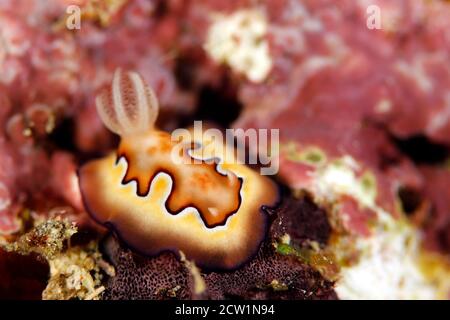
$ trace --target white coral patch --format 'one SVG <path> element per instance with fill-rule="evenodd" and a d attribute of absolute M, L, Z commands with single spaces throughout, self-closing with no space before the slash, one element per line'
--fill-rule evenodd
<path fill-rule="evenodd" d="M 229 65 L 233 70 L 246 75 L 248 79 L 254 82 L 261 82 L 266 78 L 272 67 L 272 61 L 269 52 L 269 46 L 266 38 L 267 30 L 267 23 L 265 15 L 259 10 L 255 9 L 237 11 L 230 15 L 216 14 L 212 16 L 213 22 L 210 27 L 207 34 L 207 39 L 204 48 L 214 61 Z"/>
<path fill-rule="evenodd" d="M 401 221 L 396 221 L 396 226 L 387 230 L 378 232 L 366 239 L 362 238 L 358 240 L 358 244 L 360 255 L 359 261 L 354 265 L 342 269 L 341 277 L 336 286 L 336 291 L 340 299 L 436 299 L 439 295 L 438 289 L 424 276 L 419 264 L 420 252 L 420 234 L 409 225 L 402 225 Z"/>
<path fill-rule="evenodd" d="M 360 203 L 369 208 L 374 209 L 375 205 L 376 189 L 374 185 L 371 190 L 367 190 L 362 182 L 358 178 L 355 173 L 359 166 L 353 158 L 346 156 L 319 169 L 316 174 L 315 181 L 315 190 L 318 195 L 319 196 L 329 201 L 332 201 L 337 199 L 339 195 L 348 195 L 353 197 Z"/>
<path fill-rule="evenodd" d="M 401 218 L 397 219 L 376 204 L 376 181 L 371 182 L 372 186 L 368 188 L 355 173 L 359 168 L 359 164 L 352 158 L 347 156 L 326 165 L 316 171 L 313 188 L 318 197 L 331 202 L 338 200 L 340 195 L 349 195 L 359 202 L 362 206 L 372 209 L 377 215 L 377 222 L 371 227 L 372 235 L 368 237 L 359 237 L 355 243 L 356 247 L 351 249 L 356 251 L 359 256 L 358 261 L 348 266 L 342 266 L 340 278 L 336 284 L 336 292 L 341 299 L 435 299 L 443 295 L 441 291 L 426 277 L 421 266 L 421 234 L 417 229 Z M 336 252 L 338 257 L 340 253 L 346 254 L 345 252 Z"/>

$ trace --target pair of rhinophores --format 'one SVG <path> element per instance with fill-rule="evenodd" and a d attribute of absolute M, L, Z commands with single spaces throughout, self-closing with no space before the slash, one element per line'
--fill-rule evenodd
<path fill-rule="evenodd" d="M 275 183 L 224 154 L 219 164 L 206 161 L 208 154 L 203 151 L 198 141 L 172 141 L 170 133 L 156 129 L 155 124 L 158 113 L 158 102 L 152 90 L 137 73 L 117 69 L 114 75 L 111 87 L 107 88 L 96 97 L 97 110 L 104 124 L 121 138 L 117 152 L 100 159 L 89 162 L 79 170 L 80 186 L 85 206 L 95 220 L 114 229 L 122 240 L 137 251 L 147 255 L 155 255 L 165 250 L 180 251 L 200 265 L 210 268 L 232 269 L 246 262 L 256 251 L 266 235 L 268 218 L 263 210 L 263 206 L 272 207 L 278 200 L 278 190 Z M 208 148 L 215 155 L 226 147 L 216 140 L 208 144 Z M 185 144 L 184 152 L 173 154 L 172 149 L 179 143 Z M 206 157 L 200 162 L 184 161 L 184 157 Z M 228 156 L 234 152 L 225 152 Z"/>

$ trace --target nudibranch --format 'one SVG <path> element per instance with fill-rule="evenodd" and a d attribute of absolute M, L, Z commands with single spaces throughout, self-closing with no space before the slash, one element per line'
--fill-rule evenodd
<path fill-rule="evenodd" d="M 96 98 L 97 111 L 107 128 L 122 137 L 117 151 L 101 159 L 90 161 L 79 169 L 80 188 L 85 206 L 95 220 L 113 229 L 122 240 L 134 250 L 146 255 L 156 255 L 164 251 L 181 252 L 201 266 L 220 269 L 233 269 L 245 262 L 256 252 L 267 231 L 268 217 L 263 207 L 274 207 L 278 200 L 278 188 L 273 181 L 234 159 L 234 148 L 204 133 L 200 142 L 195 135 L 186 134 L 176 139 L 169 133 L 159 130 L 155 126 L 158 110 L 158 102 L 153 91 L 138 73 L 118 69 L 114 75 L 111 87 L 105 88 Z M 180 149 L 174 153 L 174 148 Z"/>

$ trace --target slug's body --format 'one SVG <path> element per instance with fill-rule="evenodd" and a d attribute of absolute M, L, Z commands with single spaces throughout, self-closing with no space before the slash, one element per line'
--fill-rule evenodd
<path fill-rule="evenodd" d="M 232 156 L 228 146 L 224 146 L 221 142 L 206 136 L 201 142 L 185 136 L 181 141 L 173 141 L 170 134 L 153 128 L 159 106 L 153 93 L 137 73 L 119 71 L 115 73 L 112 87 L 97 97 L 97 109 L 106 126 L 121 136 L 121 142 L 116 153 L 99 160 L 91 161 L 80 169 L 80 185 L 86 208 L 98 222 L 113 227 L 124 241 L 137 251 L 149 255 L 155 255 L 164 250 L 183 251 L 189 259 L 195 260 L 198 264 L 212 268 L 231 269 L 246 261 L 257 249 L 266 234 L 267 218 L 261 207 L 275 205 L 278 197 L 277 188 L 273 182 L 242 164 L 238 164 Z M 217 163 L 209 161 L 213 156 L 221 160 Z M 184 147 L 178 152 L 172 152 L 180 144 Z"/>

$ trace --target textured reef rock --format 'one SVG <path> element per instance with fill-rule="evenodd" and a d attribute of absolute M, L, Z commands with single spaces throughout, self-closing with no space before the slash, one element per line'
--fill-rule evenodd
<path fill-rule="evenodd" d="M 272 67 L 266 78 L 258 83 L 242 79 L 238 91 L 238 96 L 243 106 L 243 112 L 233 126 L 240 128 L 280 128 L 281 152 L 280 178 L 293 189 L 308 189 L 321 199 L 320 188 L 325 184 L 317 179 L 327 165 L 339 159 L 351 157 L 353 175 L 368 188 L 365 193 L 332 200 L 342 203 L 339 212 L 349 231 L 369 235 L 367 224 L 372 220 L 370 211 L 360 205 L 362 197 L 373 194 L 376 205 L 397 217 L 403 214 L 401 189 L 417 191 L 418 198 L 428 201 L 431 208 L 447 201 L 439 192 L 430 197 L 430 185 L 426 175 L 416 165 L 416 158 L 401 149 L 402 142 L 419 135 L 429 143 L 442 143 L 440 161 L 444 162 L 448 156 L 450 131 L 448 89 L 450 74 L 448 67 L 450 44 L 444 34 L 448 27 L 449 4 L 441 1 L 373 1 L 381 8 L 382 27 L 379 31 L 366 28 L 368 2 L 363 1 L 268 1 L 263 7 L 266 17 Z M 435 156 L 434 150 L 425 149 L 414 152 L 424 158 Z M 440 213 L 439 226 L 434 229 L 448 230 L 447 219 Z M 425 210 L 419 204 L 414 210 Z M 417 142 L 412 148 L 422 148 Z"/>
<path fill-rule="evenodd" d="M 273 220 L 270 235 L 262 245 L 255 257 L 235 271 L 217 272 L 204 270 L 200 271 L 194 265 L 179 259 L 172 253 L 168 252 L 152 258 L 144 258 L 123 247 L 115 238 L 111 237 L 104 243 L 105 251 L 116 271 L 116 276 L 108 279 L 103 299 L 189 299 L 198 298 L 221 299 L 239 298 L 250 299 L 332 299 L 336 298 L 333 288 L 333 281 L 328 280 L 317 270 L 312 262 L 305 259 L 306 255 L 295 255 L 294 242 L 297 248 L 303 247 L 305 253 L 314 250 L 309 248 L 310 241 L 322 246 L 326 244 L 331 229 L 327 222 L 326 213 L 318 208 L 307 198 L 297 200 L 289 199 L 281 209 L 267 212 Z M 284 249 L 279 249 L 280 238 L 290 229 L 296 232 Z M 326 267 L 334 268 L 331 259 Z M 305 224 L 311 227 L 302 229 Z"/>
<path fill-rule="evenodd" d="M 449 12 L 448 5 L 440 2 L 379 1 L 385 24 L 393 25 L 390 29 L 370 30 L 366 27 L 366 7 L 363 2 L 343 1 L 334 5 L 325 1 L 320 2 L 314 1 L 283 1 L 269 12 L 269 21 L 281 36 L 291 36 L 291 43 L 299 43 L 297 50 L 283 41 L 275 42 L 272 55 L 274 66 L 266 81 L 260 84 L 249 83 L 240 87 L 240 95 L 245 107 L 244 111 L 236 126 L 281 128 L 281 139 L 286 143 L 291 141 L 302 149 L 311 145 L 321 148 L 330 157 L 350 155 L 370 166 L 379 168 L 386 172 L 402 174 L 410 180 L 417 179 L 417 170 L 410 168 L 403 158 L 395 154 L 386 132 L 401 138 L 421 133 L 437 141 L 445 142 L 449 135 L 445 133 L 448 128 L 445 113 L 447 109 L 445 83 L 449 82 L 450 72 L 438 67 L 449 58 L 448 46 L 440 36 L 447 26 L 444 19 L 437 19 Z M 439 130 L 430 130 L 433 117 L 442 122 Z M 421 80 L 427 83 L 428 91 L 419 86 Z M 443 58 L 440 63 L 430 58 L 435 55 Z M 304 25 L 294 33 L 293 25 Z M 420 25 L 422 32 L 415 32 Z M 426 18 L 433 14 L 438 17 Z M 274 35 L 274 41 L 280 39 Z M 303 41 L 295 41 L 298 37 Z"/>
<path fill-rule="evenodd" d="M 264 124 L 270 118 L 263 116 L 264 111 L 276 117 L 272 124 L 283 121 L 284 115 L 291 114 L 290 119 L 301 120 L 297 125 L 302 132 L 309 132 L 308 127 L 301 129 L 309 120 L 307 110 L 316 117 L 326 113 L 353 119 L 352 123 L 363 121 L 381 123 L 391 132 L 401 137 L 422 133 L 437 141 L 449 143 L 448 94 L 447 88 L 450 79 L 448 66 L 441 67 L 449 58 L 449 43 L 444 34 L 448 26 L 449 5 L 440 1 L 373 1 L 381 10 L 382 26 L 381 30 L 372 30 L 366 27 L 367 16 L 366 11 L 368 5 L 363 1 L 342 1 L 338 3 L 331 1 L 268 1 L 268 33 L 273 42 L 271 54 L 274 67 L 263 84 L 242 86 L 241 95 L 248 112 L 259 110 L 257 119 L 259 124 Z M 299 117 L 291 117 L 294 111 Z M 350 133 L 357 132 L 355 127 Z"/>
<path fill-rule="evenodd" d="M 310 191 L 319 202 L 331 204 L 333 227 L 338 231 L 336 252 L 348 252 L 342 256 L 344 267 L 336 288 L 340 298 L 433 298 L 433 263 L 424 263 L 423 246 L 445 254 L 442 263 L 446 272 L 441 281 L 448 284 L 448 217 L 446 189 L 448 173 L 449 139 L 448 97 L 449 69 L 439 67 L 449 60 L 449 41 L 443 36 L 448 26 L 449 5 L 439 1 L 374 1 L 381 9 L 382 27 L 379 31 L 365 28 L 367 2 L 342 1 L 334 5 L 327 1 L 285 1 L 275 10 L 269 10 L 269 20 L 276 32 L 272 48 L 273 68 L 266 81 L 260 84 L 250 83 L 241 86 L 239 94 L 245 108 L 235 127 L 280 128 L 281 148 L 280 177 L 293 189 Z M 448 285 L 438 289 L 440 297 L 447 298 L 449 293 Z M 404 222 L 404 215 L 411 217 L 414 225 Z M 287 39 L 300 45 L 286 46 Z M 384 270 L 373 268 L 379 263 L 383 264 Z M 417 227 L 425 229 L 424 241 L 422 232 Z M 402 255 L 402 259 L 388 258 Z M 277 41 L 282 34 L 285 40 Z M 304 27 L 294 29 L 299 23 Z M 385 276 L 388 269 L 392 276 Z"/>
<path fill-rule="evenodd" d="M 105 298 L 134 297 L 159 298 L 218 297 L 281 298 L 327 298 L 339 296 L 345 298 L 435 298 L 439 286 L 439 297 L 448 297 L 449 268 L 440 255 L 429 257 L 428 252 L 450 255 L 449 153 L 450 147 L 450 41 L 448 36 L 450 9 L 449 1 L 433 0 L 302 0 L 234 1 L 76 0 L 82 11 L 82 29 L 69 31 L 65 26 L 67 0 L 5 0 L 0 2 L 0 238 L 12 243 L 28 230 L 30 222 L 60 216 L 75 222 L 80 230 L 94 227 L 80 201 L 76 171 L 79 165 L 114 148 L 118 140 L 105 129 L 95 111 L 94 97 L 110 80 L 116 67 L 137 70 L 153 88 L 161 104 L 160 129 L 171 129 L 190 124 L 192 119 L 213 120 L 223 125 L 239 128 L 279 128 L 281 143 L 279 180 L 303 201 L 295 215 L 285 213 L 298 205 L 288 202 L 276 215 L 269 237 L 257 257 L 237 271 L 227 273 L 199 272 L 193 264 L 168 253 L 152 259 L 143 258 L 116 243 L 105 251 L 118 269 L 117 277 L 110 277 L 106 284 Z M 0 296 L 36 298 L 45 286 L 49 269 L 33 256 L 25 257 L 0 251 Z M 375 31 L 366 27 L 367 7 L 374 4 L 381 8 L 382 29 Z M 239 277 L 249 277 L 248 287 L 238 282 Z M 173 268 L 165 277 L 160 270 L 162 266 Z M 78 297 L 92 297 L 90 290 Z M 325 261 L 337 261 L 331 268 Z M 268 269 L 268 260 L 276 269 Z M 271 270 L 262 275 L 258 270 Z"/>
<path fill-rule="evenodd" d="M 233 9 L 227 8 L 228 12 L 236 12 L 250 6 L 265 13 L 266 37 L 269 42 L 272 67 L 264 79 L 239 78 L 238 97 L 243 106 L 243 112 L 234 124 L 235 128 L 279 128 L 281 143 L 279 177 L 294 190 L 311 192 L 316 201 L 329 209 L 335 235 L 332 242 L 345 267 L 336 288 L 341 298 L 421 298 L 434 298 L 432 280 L 428 279 L 430 266 L 422 267 L 421 230 L 405 221 L 405 215 L 414 216 L 414 223 L 421 219 L 426 229 L 426 245 L 447 254 L 448 213 L 446 192 L 436 192 L 433 181 L 441 185 L 448 173 L 444 163 L 450 151 L 448 87 L 450 75 L 449 66 L 441 67 L 450 57 L 448 37 L 444 36 L 450 12 L 449 4 L 439 1 L 339 1 L 269 1 L 261 7 L 235 3 Z M 366 25 L 368 4 L 378 5 L 381 10 L 382 26 L 381 30 L 371 30 Z M 380 261 L 387 269 L 402 270 L 387 278 L 384 270 L 373 269 Z M 236 76 L 246 72 L 233 65 L 231 56 L 224 60 Z M 422 162 L 435 166 L 421 170 L 416 164 Z M 449 288 L 444 286 L 438 296 L 448 297 Z M 442 174 L 442 181 L 432 174 L 433 170 Z M 429 146 L 434 144 L 441 144 L 438 152 Z M 208 50 L 212 60 L 216 55 L 215 50 Z M 248 52 L 257 52 L 257 48 L 246 47 Z M 230 21 L 234 20 L 234 13 L 228 16 Z M 398 255 L 406 259 L 390 259 Z M 449 269 L 444 257 L 443 264 Z M 410 239 L 408 246 L 403 242 Z"/>
<path fill-rule="evenodd" d="M 104 274 L 114 277 L 114 270 L 108 263 L 103 260 L 95 242 L 75 246 L 71 246 L 68 240 L 77 240 L 72 237 L 78 231 L 74 224 L 56 217 L 37 224 L 14 242 L 0 242 L 0 269 L 2 282 L 0 288 L 0 297 L 4 298 L 57 300 L 55 299 L 67 300 L 76 298 L 85 300 L 98 299 L 105 288 L 100 284 Z M 18 268 L 14 264 L 19 264 Z"/>

